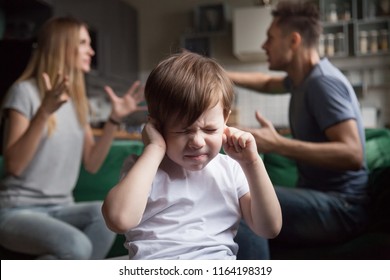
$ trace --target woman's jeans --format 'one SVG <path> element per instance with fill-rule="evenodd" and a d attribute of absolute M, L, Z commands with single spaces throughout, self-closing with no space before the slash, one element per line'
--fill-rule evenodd
<path fill-rule="evenodd" d="M 365 206 L 357 203 L 351 203 L 337 195 L 317 191 L 308 189 L 296 188 L 274 187 L 281 206 L 283 222 L 281 232 L 276 238 L 272 240 L 272 244 L 289 247 L 299 247 L 334 244 L 350 238 L 360 232 L 366 224 L 368 219 L 368 213 Z M 239 243 L 238 259 L 269 259 L 270 254 L 267 240 L 254 234 L 244 222 L 241 222 L 235 241 Z"/>
<path fill-rule="evenodd" d="M 67 205 L 43 206 L 20 208 L 12 208 L 0 209 L 0 242 L 2 246 L 12 251 L 36 256 L 40 259 L 70 259 L 74 260 L 83 259 L 104 259 L 112 245 L 115 238 L 115 234 L 107 229 L 101 213 L 101 208 L 102 202 L 97 201 L 95 202 L 84 202 Z"/>

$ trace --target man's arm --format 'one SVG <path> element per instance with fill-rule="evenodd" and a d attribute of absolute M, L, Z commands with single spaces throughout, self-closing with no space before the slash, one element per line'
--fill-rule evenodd
<path fill-rule="evenodd" d="M 337 124 L 328 128 L 325 133 L 330 142 L 316 143 L 306 142 L 284 138 L 284 140 L 280 146 L 280 154 L 318 166 L 335 170 L 358 170 L 363 166 L 364 160 L 362 147 L 355 119 L 350 119 Z"/>
<path fill-rule="evenodd" d="M 284 85 L 284 81 L 285 77 L 283 76 L 274 76 L 262 73 L 254 72 L 227 72 L 228 75 L 235 85 L 249 89 L 259 92 L 266 93 L 286 93 L 286 89 Z"/>
<path fill-rule="evenodd" d="M 357 125 L 355 119 L 350 119 L 336 124 L 326 129 L 325 133 L 329 141 L 320 143 L 307 142 L 284 137 L 277 133 L 277 132 L 271 123 L 257 112 L 256 117 L 262 127 L 258 129 L 245 129 L 254 135 L 259 151 L 265 153 L 272 152 L 320 167 L 336 170 L 357 170 L 361 168 L 363 164 L 363 155 L 362 144 L 360 140 Z"/>

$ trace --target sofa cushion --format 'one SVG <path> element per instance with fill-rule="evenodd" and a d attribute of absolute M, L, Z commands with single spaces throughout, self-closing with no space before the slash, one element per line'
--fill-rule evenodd
<path fill-rule="evenodd" d="M 270 178 L 274 185 L 277 186 L 294 187 L 298 178 L 296 165 L 294 161 L 288 158 L 277 154 L 272 153 L 264 154 L 263 160 L 267 171 Z"/>
<path fill-rule="evenodd" d="M 365 129 L 366 139 L 366 153 L 367 165 L 370 171 L 376 168 L 387 166 L 390 166 L 390 129 Z"/>
<path fill-rule="evenodd" d="M 274 186 L 294 187 L 298 179 L 296 164 L 294 160 L 288 158 L 275 153 L 267 153 L 262 155 L 265 166 L 268 174 Z M 283 136 L 287 138 L 293 137 L 289 133 Z"/>

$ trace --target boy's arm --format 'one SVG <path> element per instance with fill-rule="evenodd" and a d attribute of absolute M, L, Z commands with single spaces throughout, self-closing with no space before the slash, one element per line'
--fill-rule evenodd
<path fill-rule="evenodd" d="M 153 180 L 157 172 L 159 166 L 165 154 L 165 145 L 161 145 L 156 143 L 148 143 L 145 147 L 144 151 L 127 174 L 115 187 L 110 190 L 104 201 L 102 208 L 102 212 L 107 225 L 112 231 L 119 233 L 123 233 L 138 225 L 142 218 L 150 191 Z M 145 130 L 150 130 L 150 123 L 145 126 Z"/>
<path fill-rule="evenodd" d="M 254 137 L 250 134 L 234 128 L 228 128 L 224 131 L 226 137 L 224 147 L 225 152 L 239 163 L 247 179 L 251 191 L 240 198 L 240 205 L 242 214 L 245 221 L 255 233 L 266 238 L 274 238 L 279 234 L 282 223 L 282 218 L 280 206 L 274 188 L 265 168 L 264 164 L 258 153 Z"/>
<path fill-rule="evenodd" d="M 267 173 L 263 162 L 259 156 L 259 160 L 250 164 L 240 164 L 245 174 L 251 191 L 240 198 L 240 204 L 243 217 L 250 228 L 257 234 L 268 239 L 276 237 L 279 233 L 282 225 L 282 218 L 281 209 L 273 186 Z"/>

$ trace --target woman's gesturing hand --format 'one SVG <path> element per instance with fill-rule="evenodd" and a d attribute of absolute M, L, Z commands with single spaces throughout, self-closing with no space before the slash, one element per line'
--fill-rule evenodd
<path fill-rule="evenodd" d="M 68 77 L 64 76 L 60 73 L 58 73 L 52 85 L 49 77 L 47 73 L 43 73 L 42 76 L 43 82 L 45 89 L 45 94 L 42 103 L 41 107 L 50 115 L 53 113 L 65 103 L 69 100 L 68 89 L 69 91 L 69 86 Z"/>

